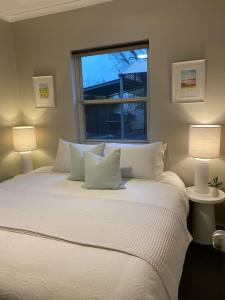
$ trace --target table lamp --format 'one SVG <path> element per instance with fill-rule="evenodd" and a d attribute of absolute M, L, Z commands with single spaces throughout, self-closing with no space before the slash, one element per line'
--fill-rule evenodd
<path fill-rule="evenodd" d="M 209 161 L 213 158 L 217 158 L 220 153 L 220 145 L 221 125 L 191 125 L 189 132 L 189 155 L 197 159 L 197 164 L 195 174 L 195 191 L 202 194 L 206 194 L 210 192 L 208 184 L 209 178 Z"/>
<path fill-rule="evenodd" d="M 36 149 L 36 141 L 35 128 L 32 126 L 22 126 L 18 127 L 13 127 L 13 142 L 15 151 L 20 152 L 21 156 L 21 173 L 25 173 L 29 172 L 33 170 L 32 154 L 32 150 Z"/>

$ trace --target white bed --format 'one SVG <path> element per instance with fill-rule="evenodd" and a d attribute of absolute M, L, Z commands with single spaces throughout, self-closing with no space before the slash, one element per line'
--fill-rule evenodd
<path fill-rule="evenodd" d="M 71 243 L 62 239 L 51 239 L 51 234 L 47 233 L 47 237 L 29 234 L 29 227 L 26 232 L 9 230 L 13 223 L 23 198 L 31 198 L 34 204 L 33 219 L 37 216 L 41 219 L 40 215 L 41 209 L 46 210 L 44 202 L 47 198 L 61 204 L 78 199 L 90 201 L 97 199 L 106 203 L 118 202 L 122 204 L 127 203 L 131 206 L 141 203 L 147 207 L 161 208 L 177 217 L 184 226 L 172 233 L 176 241 L 172 249 L 174 257 L 170 259 L 174 266 L 174 270 L 170 270 L 174 277 L 171 282 L 180 278 L 187 247 L 191 240 L 185 225 L 188 212 L 188 202 L 182 181 L 173 172 L 164 172 L 160 181 L 133 179 L 125 181 L 126 189 L 116 190 L 87 190 L 82 187 L 82 182 L 72 182 L 67 180 L 68 174 L 52 172 L 50 167 L 45 167 L 26 175 L 21 175 L 0 184 L 0 224 L 1 228 L 0 233 L 0 299 L 15 300 L 59 300 L 82 299 L 114 299 L 118 300 L 135 299 L 177 300 L 178 286 L 169 282 L 170 278 L 165 282 L 155 266 L 142 258 L 122 250 L 111 249 L 97 244 L 92 246 L 82 244 L 78 239 Z M 8 208 L 6 203 L 10 203 L 12 197 L 18 204 L 18 208 L 14 206 Z M 21 211 L 21 218 L 31 213 L 29 209 Z M 52 208 L 49 214 L 54 216 L 54 204 Z M 163 219 L 158 223 L 164 223 Z M 173 258 L 177 256 L 177 262 Z M 37 198 L 41 199 L 39 204 Z M 42 211 L 44 216 L 46 211 Z M 121 232 L 117 232 L 118 237 Z M 39 231 L 34 228 L 36 233 Z"/>

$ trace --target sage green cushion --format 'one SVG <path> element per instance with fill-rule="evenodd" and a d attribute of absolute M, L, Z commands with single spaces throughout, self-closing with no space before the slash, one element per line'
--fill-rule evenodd
<path fill-rule="evenodd" d="M 101 156 L 104 152 L 104 144 L 95 145 L 77 144 L 70 144 L 71 165 L 71 173 L 68 179 L 74 181 L 84 181 L 85 176 L 84 175 L 84 153 L 88 151 Z"/>
<path fill-rule="evenodd" d="M 84 156 L 85 176 L 85 182 L 84 187 L 88 189 L 119 189 L 121 185 L 120 157 L 121 152 L 120 148 L 112 152 L 106 156 L 102 157 L 93 153 L 86 152 Z"/>

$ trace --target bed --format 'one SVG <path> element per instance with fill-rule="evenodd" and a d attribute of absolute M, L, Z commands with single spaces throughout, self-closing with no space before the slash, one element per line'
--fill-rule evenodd
<path fill-rule="evenodd" d="M 82 299 L 141 299 L 174 300 L 178 298 L 178 287 L 186 252 L 191 238 L 186 226 L 186 220 L 188 212 L 188 201 L 182 181 L 173 172 L 164 172 L 159 181 L 140 179 L 124 180 L 125 189 L 115 190 L 87 190 L 82 187 L 82 182 L 72 182 L 67 180 L 69 174 L 53 172 L 51 167 L 43 167 L 29 174 L 21 175 L 0 184 L 0 299 L 15 300 L 59 300 Z"/>

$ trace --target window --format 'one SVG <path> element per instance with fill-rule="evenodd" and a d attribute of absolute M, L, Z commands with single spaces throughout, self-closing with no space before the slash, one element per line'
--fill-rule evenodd
<path fill-rule="evenodd" d="M 75 77 L 77 90 L 78 104 L 83 140 L 100 141 L 108 140 L 115 141 L 129 141 L 138 142 L 147 140 L 147 119 L 148 103 L 147 99 L 148 91 L 148 43 L 143 43 L 124 47 L 89 51 L 74 53 L 76 73 Z"/>

